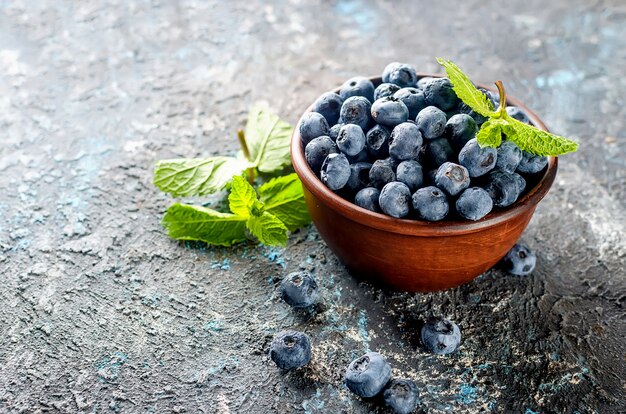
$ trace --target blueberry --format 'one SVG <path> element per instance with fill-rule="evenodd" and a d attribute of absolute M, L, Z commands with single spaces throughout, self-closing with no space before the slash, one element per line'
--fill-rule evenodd
<path fill-rule="evenodd" d="M 387 65 L 384 69 L 382 75 L 382 82 L 387 84 L 390 80 L 390 75 L 393 70 L 397 67 L 401 65 L 403 65 L 399 62 L 392 62 Z"/>
<path fill-rule="evenodd" d="M 307 272 L 301 271 L 289 273 L 282 281 L 280 289 L 282 299 L 289 305 L 293 307 L 300 308 L 307 307 L 313 304 L 316 300 L 319 294 L 317 284 L 314 278 Z"/>
<path fill-rule="evenodd" d="M 390 131 L 386 127 L 377 124 L 367 132 L 366 139 L 366 147 L 368 151 L 373 157 L 380 158 L 384 158 L 388 157 L 389 153 L 389 143 Z"/>
<path fill-rule="evenodd" d="M 496 168 L 507 172 L 512 173 L 516 170 L 522 158 L 522 152 L 517 145 L 510 141 L 504 141 L 497 149 L 497 155 Z"/>
<path fill-rule="evenodd" d="M 460 101 L 457 108 L 460 113 L 466 114 L 472 117 L 475 121 L 479 125 L 485 122 L 488 119 L 482 115 L 477 113 L 464 103 L 465 102 Z M 492 110 L 498 106 L 499 98 L 490 91 L 483 88 L 478 88 L 478 90 L 482 92 L 489 100 L 491 103 Z M 496 99 L 493 97 L 496 96 Z"/>
<path fill-rule="evenodd" d="M 396 414 L 409 414 L 414 411 L 418 404 L 419 393 L 416 384 L 411 379 L 392 379 L 383 392 L 383 398 L 385 405 L 391 409 Z"/>
<path fill-rule="evenodd" d="M 446 122 L 446 115 L 443 111 L 433 106 L 428 106 L 419 112 L 416 118 L 416 123 L 422 134 L 425 139 L 434 139 L 442 136 L 445 130 Z"/>
<path fill-rule="evenodd" d="M 280 369 L 289 370 L 303 366 L 309 363 L 311 359 L 311 346 L 310 341 L 307 335 L 301 332 L 295 331 L 282 331 L 275 335 L 270 347 L 270 357 Z"/>
<path fill-rule="evenodd" d="M 341 152 L 350 156 L 354 156 L 361 152 L 365 147 L 365 134 L 360 126 L 353 124 L 346 124 L 341 128 L 336 141 L 337 146 Z"/>
<path fill-rule="evenodd" d="M 360 397 L 369 398 L 376 396 L 380 393 L 391 378 L 391 366 L 380 353 L 373 352 L 369 352 L 350 363 L 345 372 L 345 383 L 349 390 Z"/>
<path fill-rule="evenodd" d="M 342 126 L 346 125 L 345 124 L 339 123 L 337 123 L 330 128 L 329 134 L 328 136 L 334 141 L 336 141 L 337 137 Z"/>
<path fill-rule="evenodd" d="M 397 218 L 401 218 L 405 216 L 409 213 L 410 207 L 411 193 L 408 186 L 401 182 L 396 181 L 386 184 L 382 189 L 379 198 L 379 203 L 380 207 L 385 214 Z"/>
<path fill-rule="evenodd" d="M 452 84 L 448 78 L 436 78 L 427 83 L 424 87 L 424 92 L 426 103 L 437 107 L 444 111 L 450 110 L 458 106 L 459 100 L 452 88 Z"/>
<path fill-rule="evenodd" d="M 419 112 L 427 106 L 425 100 L 424 95 L 422 91 L 416 88 L 411 87 L 407 87 L 399 90 L 395 92 L 393 96 L 403 102 L 407 107 L 409 111 L 409 119 L 414 120 Z"/>
<path fill-rule="evenodd" d="M 484 188 L 490 196 L 492 198 L 494 206 L 501 207 L 506 207 L 514 203 L 518 198 L 524 189 L 520 187 L 521 181 L 516 176 L 519 174 L 504 172 L 506 171 L 496 170 L 488 174 L 487 183 Z"/>
<path fill-rule="evenodd" d="M 470 177 L 479 177 L 489 172 L 495 167 L 497 160 L 497 152 L 496 148 L 490 147 L 480 147 L 476 138 L 474 138 L 467 142 L 465 146 L 461 150 L 458 155 L 459 163 L 468 170 Z"/>
<path fill-rule="evenodd" d="M 330 128 L 324 116 L 316 112 L 306 112 L 300 121 L 299 128 L 299 132 L 304 145 L 308 144 L 311 140 L 320 136 L 328 136 Z"/>
<path fill-rule="evenodd" d="M 340 122 L 348 124 L 355 124 L 360 126 L 364 131 L 368 126 L 371 119 L 371 105 L 370 101 L 363 97 L 359 96 L 354 96 L 346 99 L 341 107 L 340 116 Z"/>
<path fill-rule="evenodd" d="M 447 139 L 445 138 L 439 138 L 428 142 L 425 148 L 425 157 L 426 157 L 424 162 L 433 168 L 437 168 L 444 163 L 453 160 L 455 156 L 454 152 Z"/>
<path fill-rule="evenodd" d="M 419 218 L 428 221 L 438 221 L 444 219 L 448 213 L 449 207 L 446 195 L 438 188 L 434 186 L 429 186 L 417 190 L 412 197 L 412 204 Z"/>
<path fill-rule="evenodd" d="M 461 339 L 461 333 L 459 327 L 455 323 L 440 317 L 431 317 L 422 328 L 421 333 L 421 338 L 424 345 L 430 352 L 441 355 L 452 353 L 458 349 Z"/>
<path fill-rule="evenodd" d="M 336 93 L 332 92 L 326 92 L 319 97 L 313 104 L 313 111 L 317 112 L 323 115 L 326 119 L 329 125 L 333 125 L 337 123 L 340 115 L 340 110 L 343 103 L 343 99 Z"/>
<path fill-rule="evenodd" d="M 362 189 L 356 194 L 354 202 L 358 206 L 374 212 L 380 212 L 379 200 L 380 192 L 379 190 L 373 187 L 367 187 Z"/>
<path fill-rule="evenodd" d="M 416 124 L 409 122 L 405 122 L 398 125 L 393 129 L 389 139 L 389 154 L 394 158 L 398 160 L 402 160 L 417 159 L 423 143 L 422 135 Z"/>
<path fill-rule="evenodd" d="M 377 160 L 373 163 L 369 173 L 370 183 L 377 188 L 381 188 L 385 185 L 396 180 L 393 163 L 391 158 Z"/>
<path fill-rule="evenodd" d="M 315 138 L 308 143 L 305 148 L 305 157 L 312 170 L 317 174 L 319 174 L 322 165 L 327 156 L 332 153 L 338 153 L 337 145 L 327 136 L 322 136 Z"/>
<path fill-rule="evenodd" d="M 524 244 L 519 243 L 514 245 L 512 249 L 505 255 L 502 262 L 506 270 L 507 271 L 512 274 L 522 276 L 526 276 L 532 273 L 536 264 L 536 255 Z"/>
<path fill-rule="evenodd" d="M 392 67 L 389 73 L 389 82 L 403 88 L 406 87 L 415 87 L 417 83 L 417 77 L 415 69 L 409 65 L 401 63 Z"/>
<path fill-rule="evenodd" d="M 525 151 L 522 151 L 522 158 L 517 168 L 517 171 L 523 173 L 528 174 L 532 174 L 537 173 L 543 170 L 547 165 L 548 161 L 548 157 L 535 155 Z"/>
<path fill-rule="evenodd" d="M 470 179 L 469 174 L 466 168 L 460 165 L 450 162 L 446 162 L 438 168 L 435 178 L 436 185 L 450 195 L 455 196 L 468 187 L 469 187 Z"/>
<path fill-rule="evenodd" d="M 522 194 L 526 187 L 526 182 L 525 180 L 520 174 L 516 173 L 512 173 L 513 176 L 516 181 L 519 193 Z"/>
<path fill-rule="evenodd" d="M 350 177 L 350 165 L 345 155 L 341 154 L 329 154 L 326 158 L 322 165 L 320 175 L 321 180 L 326 186 L 332 190 L 339 190 L 345 186 Z"/>
<path fill-rule="evenodd" d="M 463 191 L 456 202 L 456 209 L 459 214 L 466 219 L 475 221 L 480 219 L 487 215 L 493 208 L 493 202 L 489 194 L 483 189 L 479 187 L 472 187 Z"/>
<path fill-rule="evenodd" d="M 400 90 L 400 86 L 390 83 L 383 83 L 376 87 L 374 94 L 374 102 L 379 99 L 385 97 L 393 96 L 396 92 Z"/>
<path fill-rule="evenodd" d="M 371 107 L 371 114 L 374 120 L 379 124 L 392 128 L 399 124 L 407 121 L 409 112 L 405 104 L 392 96 L 381 98 L 375 101 Z"/>
<path fill-rule="evenodd" d="M 351 191 L 355 192 L 360 190 L 369 184 L 369 172 L 371 168 L 372 164 L 365 162 L 358 162 L 350 165 L 351 174 L 349 179 L 345 187 Z"/>
<path fill-rule="evenodd" d="M 521 122 L 528 124 L 530 123 L 530 119 L 528 118 L 527 114 L 518 107 L 514 106 L 507 106 L 505 111 L 509 114 L 508 115 L 515 119 L 519 120 Z"/>
<path fill-rule="evenodd" d="M 351 97 L 357 96 L 359 97 L 363 97 L 369 101 L 369 102 L 373 102 L 374 98 L 374 91 L 375 89 L 373 83 L 367 78 L 358 76 L 347 80 L 341 87 L 339 94 L 344 101 Z"/>
<path fill-rule="evenodd" d="M 415 191 L 422 185 L 424 180 L 423 175 L 422 167 L 417 161 L 411 160 L 407 160 L 401 162 L 396 169 L 396 177 L 397 181 L 401 182 L 407 185 L 411 191 Z"/>
<path fill-rule="evenodd" d="M 416 88 L 423 90 L 427 84 L 437 78 L 429 77 L 422 77 L 417 81 Z"/>
<path fill-rule="evenodd" d="M 365 148 L 357 154 L 353 156 L 352 156 L 345 154 L 350 164 L 352 164 L 360 162 L 369 162 L 370 160 L 370 156 L 366 148 Z"/>
<path fill-rule="evenodd" d="M 457 114 L 449 118 L 446 124 L 444 134 L 449 140 L 452 146 L 456 151 L 460 151 L 464 147 L 467 142 L 475 137 L 478 130 L 478 127 L 475 120 L 470 115 L 464 114 Z"/>

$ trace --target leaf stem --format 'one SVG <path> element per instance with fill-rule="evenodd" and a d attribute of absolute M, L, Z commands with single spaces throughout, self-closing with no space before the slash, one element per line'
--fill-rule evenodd
<path fill-rule="evenodd" d="M 244 132 L 242 129 L 238 129 L 237 133 L 238 139 L 244 155 L 249 162 L 252 162 L 251 157 L 248 146 L 246 141 Z M 247 169 L 248 181 L 252 186 L 254 182 L 254 171 L 251 167 Z"/>
<path fill-rule="evenodd" d="M 506 113 L 506 92 L 503 85 L 502 81 L 499 80 L 495 82 L 495 83 L 498 89 L 499 95 L 499 104 L 498 111 L 501 116 L 504 116 Z"/>

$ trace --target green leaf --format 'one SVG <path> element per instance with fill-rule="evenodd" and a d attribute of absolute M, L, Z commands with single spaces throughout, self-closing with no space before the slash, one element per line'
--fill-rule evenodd
<path fill-rule="evenodd" d="M 253 187 L 241 176 L 235 176 L 233 180 L 230 193 L 228 197 L 229 203 L 229 207 L 232 213 L 247 218 L 250 214 L 257 201 L 257 195 Z"/>
<path fill-rule="evenodd" d="M 242 175 L 250 163 L 242 159 L 231 157 L 219 156 L 205 159 L 174 159 L 157 161 L 153 183 L 160 189 L 175 196 L 198 196 L 213 193 L 222 189 L 231 181 L 233 176 Z"/>
<path fill-rule="evenodd" d="M 527 124 L 521 122 L 509 116 L 506 120 L 508 125 L 504 131 L 508 139 L 512 141 L 521 149 L 535 155 L 548 156 L 556 156 L 576 151 L 579 148 L 577 143 L 566 138 L 549 133 Z"/>
<path fill-rule="evenodd" d="M 481 127 L 476 136 L 477 141 L 481 147 L 492 147 L 497 148 L 501 144 L 502 140 L 502 136 L 503 128 L 509 124 L 505 120 L 501 119 L 491 118 L 484 123 Z"/>
<path fill-rule="evenodd" d="M 451 61 L 437 58 L 437 61 L 444 67 L 453 87 L 453 90 L 460 99 L 473 110 L 481 115 L 488 117 L 495 115 L 494 109 L 492 103 L 487 97 L 487 96 L 477 89 L 471 81 L 461 70 L 458 66 Z"/>
<path fill-rule="evenodd" d="M 306 206 L 302 185 L 296 173 L 293 173 L 285 176 L 275 178 L 266 183 L 259 188 L 259 193 L 261 201 L 265 204 L 265 210 L 280 219 L 291 232 L 310 223 L 311 219 Z"/>
<path fill-rule="evenodd" d="M 290 164 L 290 139 L 293 129 L 289 124 L 283 121 L 276 115 L 270 112 L 265 108 L 257 104 L 250 111 L 248 115 L 248 120 L 245 129 L 245 135 L 248 148 L 250 153 L 252 163 L 260 172 L 269 173 L 279 171 Z"/>
<path fill-rule="evenodd" d="M 180 240 L 192 240 L 203 241 L 209 244 L 224 246 L 230 246 L 238 242 L 246 240 L 246 217 L 242 217 L 231 214 L 223 213 L 210 209 L 202 207 L 176 203 L 169 207 L 161 222 L 166 229 L 170 237 Z"/>
<path fill-rule="evenodd" d="M 258 216 L 250 216 L 248 220 L 247 225 L 251 233 L 258 238 L 260 242 L 269 246 L 273 246 L 280 245 L 285 246 L 287 241 L 287 228 L 282 221 L 270 213 L 265 212 Z"/>

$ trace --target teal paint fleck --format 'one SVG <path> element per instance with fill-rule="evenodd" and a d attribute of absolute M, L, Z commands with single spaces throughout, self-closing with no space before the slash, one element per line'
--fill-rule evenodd
<path fill-rule="evenodd" d="M 284 260 L 283 255 L 285 249 L 281 248 L 263 246 L 262 255 L 267 258 L 270 262 L 274 262 L 284 268 L 286 268 L 286 264 Z"/>
<path fill-rule="evenodd" d="M 224 323 L 218 320 L 211 320 L 205 324 L 205 330 L 207 330 L 213 332 L 220 332 L 224 331 Z"/>
<path fill-rule="evenodd" d="M 360 310 L 357 323 L 358 325 L 358 332 L 360 337 L 364 343 L 366 351 L 369 351 L 369 334 L 367 330 L 367 315 L 364 310 Z"/>
<path fill-rule="evenodd" d="M 96 370 L 96 374 L 101 382 L 112 382 L 116 380 L 119 376 L 122 367 L 125 363 L 128 357 L 125 353 L 118 351 L 113 354 L 109 356 L 105 356 L 98 361 L 95 366 Z"/>
<path fill-rule="evenodd" d="M 525 414 L 539 414 L 539 412 L 536 412 L 530 409 L 526 409 Z"/>
<path fill-rule="evenodd" d="M 477 392 L 476 388 L 469 384 L 465 383 L 460 385 L 458 394 L 456 398 L 464 404 L 470 404 L 476 401 L 477 396 Z"/>
<path fill-rule="evenodd" d="M 211 268 L 214 269 L 226 270 L 230 270 L 230 260 L 229 258 L 225 258 L 221 261 L 215 261 L 211 264 Z"/>

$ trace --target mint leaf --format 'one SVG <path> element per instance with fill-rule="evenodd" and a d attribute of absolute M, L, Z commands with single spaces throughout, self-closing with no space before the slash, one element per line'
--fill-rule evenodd
<path fill-rule="evenodd" d="M 257 201 L 257 195 L 253 187 L 242 177 L 236 175 L 233 179 L 230 193 L 228 197 L 229 203 L 229 207 L 232 213 L 244 217 L 248 217 L 250 214 Z"/>
<path fill-rule="evenodd" d="M 495 118 L 491 118 L 484 123 L 481 127 L 476 136 L 477 141 L 481 147 L 485 147 L 485 146 L 497 148 L 501 144 L 502 140 L 502 136 L 503 130 L 508 124 L 505 120 Z"/>
<path fill-rule="evenodd" d="M 242 174 L 250 164 L 242 159 L 231 157 L 220 156 L 204 159 L 174 159 L 157 161 L 155 171 L 153 183 L 161 190 L 176 196 L 196 196 L 209 194 L 221 190 L 231 181 L 233 176 Z"/>
<path fill-rule="evenodd" d="M 527 124 L 521 122 L 509 116 L 506 120 L 508 125 L 505 130 L 506 138 L 512 141 L 521 149 L 535 155 L 546 156 L 554 156 L 574 152 L 578 149 L 578 144 L 563 137 L 552 134 Z"/>
<path fill-rule="evenodd" d="M 275 178 L 264 184 L 259 189 L 259 195 L 261 200 L 265 205 L 265 210 L 280 219 L 290 231 L 292 231 L 309 224 L 311 220 L 305 202 L 302 184 L 298 178 L 297 174 L 293 173 L 285 176 Z"/>
<path fill-rule="evenodd" d="M 245 135 L 253 166 L 257 168 L 260 172 L 269 173 L 279 171 L 290 164 L 290 139 L 293 129 L 289 124 L 283 121 L 276 115 L 270 112 L 265 108 L 257 104 L 250 111 L 248 115 L 248 120 L 245 129 Z"/>
<path fill-rule="evenodd" d="M 247 225 L 251 233 L 258 238 L 260 242 L 269 246 L 281 245 L 285 247 L 287 240 L 287 228 L 283 223 L 283 222 L 269 212 L 265 212 L 258 216 L 253 215 L 248 218 Z"/>
<path fill-rule="evenodd" d="M 471 81 L 461 70 L 458 66 L 451 61 L 438 58 L 436 58 L 439 64 L 441 64 L 445 68 L 447 75 L 451 82 L 455 93 L 462 101 L 477 113 L 486 117 L 490 117 L 495 115 L 494 109 L 492 103 L 487 97 L 487 96 L 477 89 Z"/>
<path fill-rule="evenodd" d="M 161 222 L 166 229 L 170 237 L 180 240 L 191 240 L 202 241 L 212 245 L 229 246 L 242 241 L 246 240 L 246 218 L 237 216 L 232 214 L 223 213 L 207 208 L 176 203 L 169 207 Z"/>

